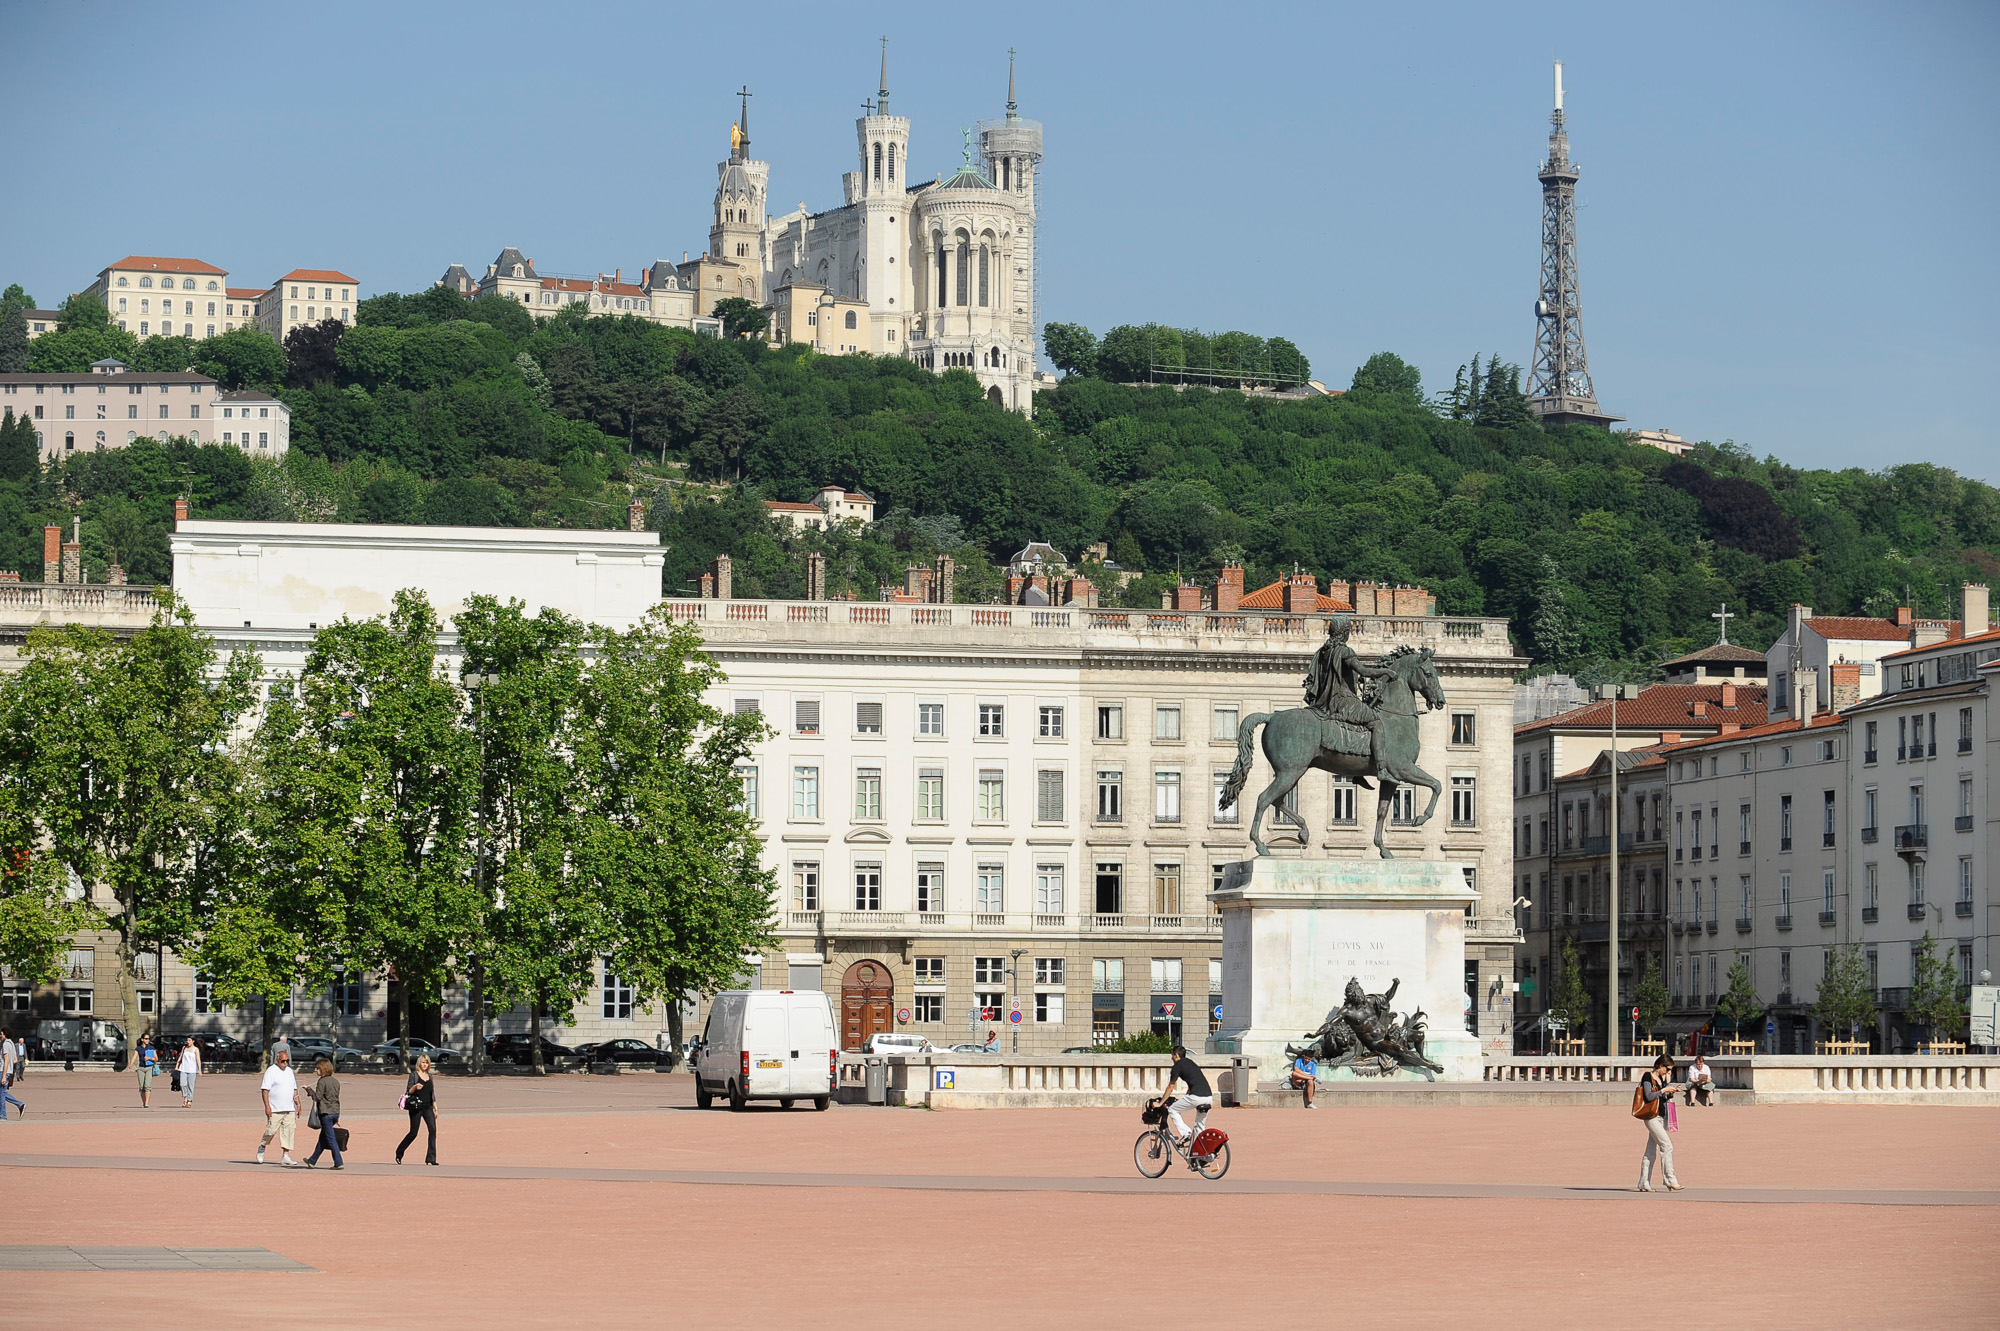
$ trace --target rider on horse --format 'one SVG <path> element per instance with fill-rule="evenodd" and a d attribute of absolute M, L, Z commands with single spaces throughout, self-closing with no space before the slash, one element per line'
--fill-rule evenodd
<path fill-rule="evenodd" d="M 1304 681 L 1306 706 L 1328 721 L 1345 723 L 1367 731 L 1371 771 L 1380 771 L 1383 764 L 1383 725 L 1379 712 L 1359 697 L 1362 678 L 1389 678 L 1395 673 L 1386 666 L 1365 664 L 1347 643 L 1352 620 L 1338 615 L 1328 622 L 1327 638 L 1317 650 Z"/>

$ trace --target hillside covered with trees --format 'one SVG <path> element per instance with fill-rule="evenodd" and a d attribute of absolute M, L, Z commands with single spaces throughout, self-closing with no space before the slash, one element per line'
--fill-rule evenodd
<path fill-rule="evenodd" d="M 44 474 L 16 434 L 0 434 L 0 566 L 40 576 L 40 524 L 81 514 L 93 577 L 115 556 L 135 581 L 165 580 L 171 497 L 187 491 L 202 517 L 611 528 L 638 495 L 669 546 L 664 591 L 683 595 L 718 551 L 734 556 L 738 596 L 800 595 L 806 548 L 828 551 L 830 589 L 871 599 L 908 564 L 953 553 L 962 598 L 996 595 L 995 564 L 1032 539 L 1075 557 L 1101 539 L 1121 566 L 1146 572 L 1124 597 L 1150 605 L 1176 574 L 1210 581 L 1223 559 L 1241 559 L 1253 587 L 1297 565 L 1321 575 L 1428 585 L 1445 613 L 1506 615 L 1537 662 L 1621 675 L 1712 638 L 1717 603 L 1743 613 L 1731 635 L 1762 646 L 1795 599 L 1827 612 L 1884 613 L 1908 599 L 1924 614 L 1954 614 L 1956 583 L 2000 574 L 2000 491 L 1917 461 L 1878 472 L 1802 470 L 1725 443 L 1680 459 L 1586 426 L 1543 429 L 1527 413 L 1516 366 L 1473 360 L 1442 393 L 1427 397 L 1416 370 L 1388 353 L 1370 358 L 1340 397 L 1282 397 L 1203 385 L 1128 386 L 1103 377 L 1102 343 L 1060 382 L 1029 421 L 986 403 L 969 372 L 928 373 L 909 362 L 711 339 L 575 309 L 540 324 L 509 302 L 432 291 L 365 301 L 356 327 L 299 329 L 282 350 L 252 331 L 199 342 L 131 340 L 85 301 L 66 311 L 62 332 L 11 342 L 0 311 L 0 360 L 71 372 L 108 353 L 142 366 L 195 366 L 227 383 L 272 387 L 292 408 L 292 454 L 278 465 L 176 441 L 78 457 Z M 883 518 L 867 531 L 791 536 L 766 519 L 762 499 L 806 500 L 824 482 L 870 492 Z M 1296 355 L 1272 338 L 1256 354 Z"/>

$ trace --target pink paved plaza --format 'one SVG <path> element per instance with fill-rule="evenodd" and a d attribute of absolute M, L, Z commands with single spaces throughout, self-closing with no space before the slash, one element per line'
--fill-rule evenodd
<path fill-rule="evenodd" d="M 213 1074 L 190 1111 L 161 1082 L 144 1112 L 127 1075 L 39 1070 L 17 1089 L 31 1112 L 0 1126 L 0 1178 L 13 1246 L 267 1248 L 312 1272 L 0 1270 L 7 1327 L 92 1327 L 164 1316 L 174 1326 L 480 1327 L 633 1324 L 912 1326 L 967 1321 L 1103 1328 L 1178 1322 L 1233 1327 L 1318 1319 L 1341 1307 L 1375 1325 L 1429 1326 L 1467 1317 L 1530 1326 L 1605 1326 L 1698 1294 L 1710 1320 L 1761 1326 L 1994 1326 L 2000 1317 L 2000 1109 L 1811 1106 L 1683 1110 L 1675 1149 L 1684 1193 L 1634 1193 L 1643 1132 L 1621 1107 L 1326 1108 L 1314 1113 L 1218 1110 L 1235 1152 L 1228 1177 L 1212 1184 L 1179 1170 L 1150 1183 L 1130 1163 L 1138 1116 L 1130 1110 L 939 1112 L 879 1109 L 695 1111 L 686 1076 L 446 1079 L 440 1084 L 440 1168 L 390 1163 L 405 1124 L 392 1077 L 343 1077 L 351 1166 L 341 1174 L 251 1165 L 260 1127 L 253 1078 Z"/>

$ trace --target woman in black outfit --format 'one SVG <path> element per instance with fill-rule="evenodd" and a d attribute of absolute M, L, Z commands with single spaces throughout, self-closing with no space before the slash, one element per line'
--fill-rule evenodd
<path fill-rule="evenodd" d="M 406 1087 L 404 1105 L 410 1117 L 409 1131 L 396 1150 L 396 1163 L 401 1164 L 405 1152 L 416 1138 L 420 1123 L 428 1127 L 426 1164 L 436 1166 L 436 1143 L 435 1084 L 431 1061 L 427 1055 L 420 1055 Z"/>

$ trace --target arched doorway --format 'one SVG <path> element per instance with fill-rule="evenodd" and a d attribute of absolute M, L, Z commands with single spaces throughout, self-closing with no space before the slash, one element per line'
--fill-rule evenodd
<path fill-rule="evenodd" d="M 849 1051 L 860 1051 L 872 1035 L 891 1032 L 893 1028 L 893 980 L 887 967 L 878 961 L 865 960 L 850 966 L 842 976 L 842 1049 Z"/>
<path fill-rule="evenodd" d="M 1005 403 L 1001 389 L 996 385 L 989 387 L 987 394 L 988 399 L 996 405 L 1004 407 Z"/>

